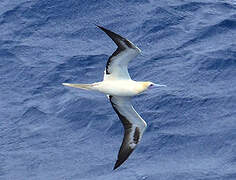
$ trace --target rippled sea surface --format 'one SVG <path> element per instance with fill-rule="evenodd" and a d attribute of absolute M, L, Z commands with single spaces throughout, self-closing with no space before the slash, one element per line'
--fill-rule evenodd
<path fill-rule="evenodd" d="M 89 1 L 82 0 L 0 0 L 0 180 L 16 179 L 21 180 L 236 180 L 236 0 L 226 0 L 120 0 Z M 77 83 L 90 83 L 102 80 L 105 63 L 116 47 L 112 41 L 94 25 L 98 24 L 114 31 L 131 40 L 142 50 L 142 54 L 130 63 L 129 72 L 134 80 L 148 80 L 162 84 L 167 84 L 167 88 L 154 89 L 133 98 L 134 107 L 147 122 L 148 126 L 141 143 L 127 161 L 117 171 L 112 171 L 123 136 L 123 127 L 105 95 L 62 86 L 62 82 Z"/>

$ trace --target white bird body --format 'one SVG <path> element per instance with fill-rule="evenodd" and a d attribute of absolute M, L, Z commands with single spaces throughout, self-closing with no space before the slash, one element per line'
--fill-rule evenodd
<path fill-rule="evenodd" d="M 101 82 L 97 82 L 92 84 L 73 84 L 63 83 L 63 85 L 80 88 L 89 90 L 98 91 L 107 95 L 118 96 L 133 96 L 137 95 L 141 93 L 147 89 L 151 82 L 140 82 L 134 81 L 130 79 L 131 80 L 105 80 Z"/>
<path fill-rule="evenodd" d="M 148 83 L 144 82 L 139 82 L 131 80 L 117 80 L 109 81 L 111 80 L 106 80 L 99 83 L 98 91 L 114 96 L 134 96 L 139 94 L 146 90 L 148 87 L 145 85 Z"/>
<path fill-rule="evenodd" d="M 139 143 L 146 128 L 147 124 L 135 110 L 131 103 L 131 97 L 139 94 L 146 90 L 151 86 L 156 84 L 149 81 L 143 82 L 139 81 L 135 81 L 130 78 L 128 71 L 128 62 L 138 55 L 142 51 L 128 40 L 113 32 L 102 27 L 98 26 L 101 29 L 115 42 L 118 47 L 116 51 L 110 56 L 107 62 L 106 67 L 104 74 L 104 80 L 100 82 L 96 82 L 91 84 L 77 84 L 63 83 L 63 85 L 78 88 L 95 91 L 101 92 L 108 96 L 112 106 L 122 123 L 125 129 L 123 141 L 119 151 L 118 158 L 114 167 L 114 169 L 118 168 L 129 156 L 133 151 L 137 145 Z M 163 85 L 156 85 L 159 86 L 165 86 Z"/>

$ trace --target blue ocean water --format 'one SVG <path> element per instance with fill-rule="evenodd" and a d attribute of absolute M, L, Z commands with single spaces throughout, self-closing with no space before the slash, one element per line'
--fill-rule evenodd
<path fill-rule="evenodd" d="M 119 0 L 90 1 L 80 0 L 0 0 L 0 179 L 35 180 L 136 180 L 236 180 L 236 0 Z M 148 123 L 148 127 L 139 146 L 126 162 L 117 171 L 112 171 L 123 136 L 123 127 L 105 95 L 62 86 L 62 82 L 81 83 L 89 83 L 102 80 L 105 63 L 116 47 L 108 37 L 93 24 L 98 24 L 118 33 L 134 42 L 142 51 L 141 55 L 130 63 L 129 72 L 134 80 L 148 80 L 162 84 L 167 84 L 167 88 L 152 90 L 134 98 L 133 103 L 135 108 Z"/>

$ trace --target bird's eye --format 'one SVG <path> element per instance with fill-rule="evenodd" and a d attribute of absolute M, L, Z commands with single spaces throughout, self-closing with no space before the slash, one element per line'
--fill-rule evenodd
<path fill-rule="evenodd" d="M 150 84 L 151 88 L 153 85 L 154 84 Z"/>

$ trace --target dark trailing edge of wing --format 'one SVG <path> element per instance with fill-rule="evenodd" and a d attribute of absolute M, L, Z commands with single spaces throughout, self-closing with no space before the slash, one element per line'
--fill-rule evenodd
<path fill-rule="evenodd" d="M 127 118 L 126 120 L 126 117 L 121 114 L 120 113 L 115 106 L 114 102 L 112 102 L 112 98 L 113 98 L 110 94 L 109 98 L 113 108 L 117 114 L 122 123 L 124 127 L 124 129 L 128 129 L 132 128 L 132 122 L 131 124 Z"/>
<path fill-rule="evenodd" d="M 106 29 L 103 27 L 97 25 L 97 27 L 98 27 L 106 33 L 115 43 L 118 47 L 116 50 L 109 58 L 106 65 L 106 74 L 110 74 L 109 70 L 109 66 L 111 62 L 113 57 L 117 55 L 121 52 L 125 50 L 127 47 L 125 46 L 128 46 L 130 48 L 136 48 L 134 47 L 133 47 L 132 43 L 131 43 L 126 39 L 119 35 L 107 29 Z"/>
<path fill-rule="evenodd" d="M 135 148 L 131 148 L 129 145 L 129 136 L 132 130 L 132 123 L 130 123 L 128 119 L 124 116 L 117 110 L 116 106 L 112 100 L 113 97 L 111 96 L 109 96 L 109 98 L 113 108 L 117 114 L 123 125 L 125 130 L 123 139 L 122 144 L 119 151 L 118 156 L 118 158 L 113 169 L 114 170 L 120 166 L 124 161 L 126 161 Z M 140 131 L 138 127 L 136 127 L 135 130 L 133 140 L 135 144 L 138 144 L 140 137 Z"/>
<path fill-rule="evenodd" d="M 138 144 L 140 137 L 140 131 L 138 127 L 137 128 L 136 126 L 134 135 L 133 140 L 135 144 Z"/>

